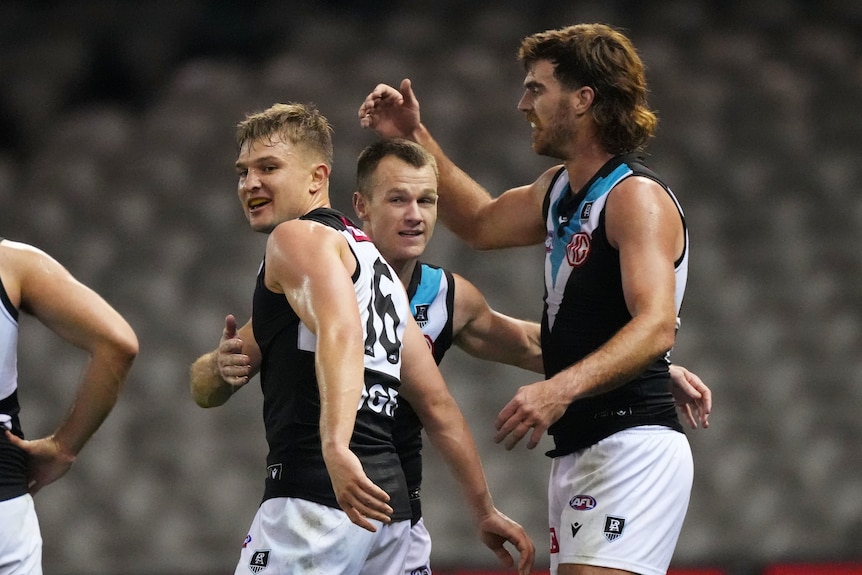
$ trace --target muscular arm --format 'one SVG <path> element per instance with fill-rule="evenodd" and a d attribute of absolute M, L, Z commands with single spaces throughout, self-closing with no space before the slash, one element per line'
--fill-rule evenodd
<path fill-rule="evenodd" d="M 446 386 L 420 331 L 414 320 L 409 318 L 404 338 L 402 365 L 402 393 L 414 408 L 421 421 L 430 440 L 446 463 L 461 488 L 473 518 L 480 531 L 483 542 L 508 566 L 514 565 L 514 560 L 503 545 L 508 541 L 520 552 L 519 572 L 523 574 L 529 573 L 536 549 L 522 527 L 501 513 L 494 507 L 476 447 L 466 421 Z"/>
<path fill-rule="evenodd" d="M 679 213 L 673 201 L 659 185 L 645 178 L 633 177 L 624 181 L 611 192 L 606 208 L 606 227 L 609 241 L 619 252 L 624 297 L 632 319 L 599 349 L 548 380 L 522 387 L 497 417 L 497 442 L 506 439 L 506 448 L 511 448 L 533 428 L 527 447 L 535 447 L 546 429 L 562 415 L 568 405 L 577 398 L 605 393 L 629 381 L 643 371 L 649 364 L 672 347 L 675 336 L 676 324 L 674 263 L 683 248 L 684 234 Z"/>
<path fill-rule="evenodd" d="M 356 413 L 364 386 L 364 338 L 356 296 L 351 277 L 356 265 L 355 258 L 344 238 L 331 228 L 310 221 L 292 220 L 279 224 L 271 234 L 267 244 L 265 281 L 268 288 L 277 293 L 283 293 L 302 322 L 316 336 L 315 365 L 320 397 L 320 433 L 323 456 L 339 504 L 354 523 L 371 531 L 376 530 L 366 517 L 388 522 L 392 509 L 388 504 L 389 496 L 365 475 L 359 460 L 348 447 L 355 427 Z"/>
<path fill-rule="evenodd" d="M 213 407 L 223 405 L 236 391 L 247 383 L 260 369 L 261 357 L 260 350 L 254 338 L 251 319 L 238 330 L 234 316 L 228 315 L 225 319 L 225 326 L 218 348 L 198 358 L 190 367 L 190 385 L 193 398 L 200 407 Z"/>
<path fill-rule="evenodd" d="M 469 354 L 477 358 L 516 366 L 539 373 L 543 373 L 542 354 L 540 344 L 540 326 L 536 323 L 513 318 L 497 312 L 490 307 L 484 297 L 474 285 L 459 275 L 453 274 L 455 281 L 454 318 L 454 343 Z"/>
<path fill-rule="evenodd" d="M 7 433 L 11 441 L 30 454 L 30 492 L 34 493 L 65 474 L 85 444 L 101 425 L 115 405 L 120 390 L 138 352 L 138 343 L 135 333 L 123 317 L 95 292 L 79 282 L 60 264 L 42 251 L 23 244 L 4 242 L 1 247 L 4 282 L 18 301 L 22 310 L 29 313 L 67 342 L 85 351 L 89 356 L 79 383 L 75 398 L 64 419 L 50 436 L 36 440 L 24 441 Z"/>
<path fill-rule="evenodd" d="M 360 125 L 370 128 L 383 137 L 399 137 L 413 140 L 423 146 L 435 157 L 439 172 L 439 213 L 441 221 L 470 246 L 479 250 L 538 244 L 544 240 L 544 226 L 541 211 L 542 202 L 554 168 L 530 185 L 510 189 L 494 199 L 485 189 L 451 161 L 421 121 L 418 102 L 409 79 L 404 79 L 398 89 L 384 84 L 378 85 L 365 99 L 359 109 Z"/>

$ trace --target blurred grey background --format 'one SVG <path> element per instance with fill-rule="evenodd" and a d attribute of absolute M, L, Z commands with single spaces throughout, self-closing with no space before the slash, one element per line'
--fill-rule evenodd
<path fill-rule="evenodd" d="M 235 195 L 233 128 L 243 115 L 279 101 L 314 101 L 335 126 L 334 202 L 349 213 L 355 156 L 374 136 L 359 128 L 355 110 L 376 83 L 412 78 L 426 124 L 457 163 L 494 193 L 534 179 L 550 160 L 533 156 L 528 126 L 516 109 L 523 73 L 514 56 L 519 40 L 527 34 L 576 22 L 602 21 L 626 28 L 641 52 L 660 123 L 649 162 L 670 183 L 687 212 L 692 242 L 690 278 L 674 360 L 699 373 L 716 394 L 711 428 L 690 433 L 696 465 L 695 491 L 673 565 L 718 565 L 747 574 L 772 561 L 862 560 L 862 340 L 860 336 L 862 200 L 862 4 L 854 0 L 687 2 L 683 1 L 469 2 L 263 2 L 30 2 L 7 0 L 0 7 L 0 235 L 46 249 L 124 314 L 140 336 L 141 353 L 114 413 L 86 448 L 71 473 L 36 496 L 45 542 L 46 574 L 230 574 L 262 492 L 265 451 L 257 380 L 220 409 L 200 410 L 190 399 L 186 371 L 194 358 L 216 346 L 227 312 L 245 320 L 265 237 L 249 232 Z M 493 443 L 493 418 L 519 386 L 536 380 L 529 372 L 479 362 L 454 349 L 443 364 L 444 374 L 471 423 L 498 507 L 525 525 L 539 548 L 539 566 L 547 565 L 546 479 L 549 463 L 542 449 L 506 451 Z M 500 311 L 537 320 L 541 314 L 541 248 L 474 254 L 440 226 L 427 259 L 467 276 Z M 29 437 L 49 434 L 71 400 L 84 359 L 31 319 L 23 319 L 20 352 L 22 420 Z M 438 569 L 496 566 L 496 560 L 477 540 L 452 481 L 428 446 L 424 502 Z"/>

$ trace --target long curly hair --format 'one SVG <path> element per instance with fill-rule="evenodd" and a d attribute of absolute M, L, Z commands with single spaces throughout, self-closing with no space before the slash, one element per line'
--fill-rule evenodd
<path fill-rule="evenodd" d="M 653 136 L 658 122 L 656 114 L 648 107 L 646 81 L 643 64 L 633 44 L 621 31 L 604 24 L 579 24 L 534 34 L 523 39 L 518 52 L 518 58 L 528 70 L 538 60 L 547 60 L 554 64 L 554 75 L 565 89 L 576 89 L 583 86 L 591 86 L 596 94 L 591 111 L 601 143 L 610 154 L 621 154 L 642 150 Z"/>

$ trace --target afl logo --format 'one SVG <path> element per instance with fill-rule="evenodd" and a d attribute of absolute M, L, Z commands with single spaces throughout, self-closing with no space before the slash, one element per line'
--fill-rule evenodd
<path fill-rule="evenodd" d="M 589 255 L 590 249 L 590 236 L 583 232 L 578 232 L 572 236 L 571 240 L 566 247 L 566 255 L 569 265 L 573 267 L 579 267 L 585 263 Z"/>
<path fill-rule="evenodd" d="M 570 500 L 569 504 L 573 509 L 586 511 L 591 510 L 596 507 L 596 500 L 592 496 L 586 495 L 576 495 Z"/>

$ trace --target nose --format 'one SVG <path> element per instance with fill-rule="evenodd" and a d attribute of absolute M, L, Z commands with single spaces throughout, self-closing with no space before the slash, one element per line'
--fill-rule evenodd
<path fill-rule="evenodd" d="M 240 188 L 247 190 L 254 190 L 260 187 L 260 180 L 256 170 L 249 169 L 240 179 Z"/>
<path fill-rule="evenodd" d="M 522 112 L 526 112 L 530 111 L 532 104 L 531 106 L 530 92 L 525 90 L 524 94 L 519 101 L 517 106 L 518 110 Z"/>
<path fill-rule="evenodd" d="M 421 221 L 422 217 L 422 213 L 418 203 L 419 202 L 413 201 L 408 203 L 406 207 L 404 216 L 406 220 L 412 222 L 417 221 Z"/>

